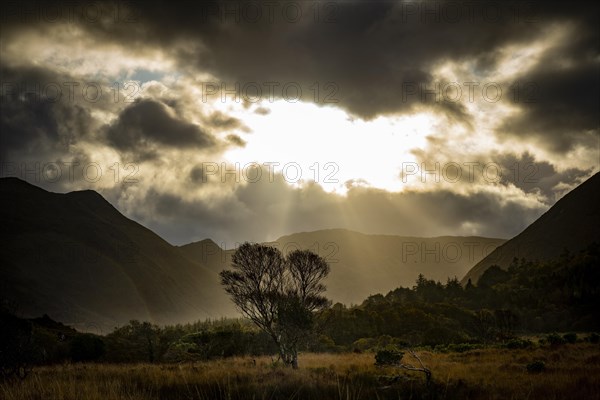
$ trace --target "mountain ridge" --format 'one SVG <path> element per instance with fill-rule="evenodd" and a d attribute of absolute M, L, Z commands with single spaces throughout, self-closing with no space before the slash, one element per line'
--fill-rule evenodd
<path fill-rule="evenodd" d="M 3 295 L 18 303 L 21 313 L 33 316 L 45 314 L 84 330 L 87 324 L 100 325 L 106 330 L 134 319 L 146 320 L 162 324 L 183 322 L 205 318 L 236 315 L 234 309 L 218 285 L 218 276 L 200 262 L 189 260 L 178 249 L 144 226 L 124 216 L 97 192 L 88 190 L 65 193 L 53 193 L 20 180 L 2 178 L 0 182 L 0 213 L 3 223 L 0 277 L 4 283 Z"/>
<path fill-rule="evenodd" d="M 342 228 L 335 228 L 289 234 L 272 241 L 262 243 L 276 247 L 285 254 L 296 249 L 308 249 L 320 255 L 330 264 L 331 272 L 325 283 L 327 287 L 326 295 L 334 301 L 346 304 L 359 304 L 371 294 L 384 293 L 401 286 L 412 287 L 420 272 L 433 279 L 444 281 L 449 278 L 461 278 L 473 264 L 506 240 L 502 239 L 473 236 L 454 236 L 422 237 L 379 234 L 367 234 Z M 224 249 L 210 239 L 188 243 L 180 247 L 190 257 L 206 264 L 211 270 L 218 272 L 229 267 L 235 249 Z"/>
<path fill-rule="evenodd" d="M 524 258 L 534 261 L 546 261 L 556 258 L 566 249 L 572 252 L 576 252 L 583 249 L 593 242 L 600 242 L 600 206 L 600 173 L 596 173 L 564 196 L 559 200 L 547 211 L 520 233 L 502 245 L 476 264 L 469 271 L 460 282 L 465 285 L 469 279 L 475 284 L 485 270 L 493 265 L 497 265 L 506 270 L 514 258 Z"/>

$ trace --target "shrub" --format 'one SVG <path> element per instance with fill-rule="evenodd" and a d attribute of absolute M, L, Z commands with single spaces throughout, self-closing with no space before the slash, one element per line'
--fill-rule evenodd
<path fill-rule="evenodd" d="M 353 343 L 352 346 L 354 350 L 365 351 L 370 349 L 374 347 L 375 343 L 375 339 L 373 338 L 360 338 Z"/>
<path fill-rule="evenodd" d="M 90 334 L 80 334 L 82 335 L 75 336 L 70 343 L 69 347 L 71 359 L 76 362 L 85 361 L 93 361 L 99 359 L 105 352 L 105 346 L 103 341 L 100 337 Z"/>
<path fill-rule="evenodd" d="M 591 343 L 592 343 L 596 344 L 600 342 L 600 336 L 598 333 L 594 332 L 593 332 L 585 339 Z"/>
<path fill-rule="evenodd" d="M 555 346 L 563 344 L 566 342 L 565 339 L 556 333 L 552 333 L 546 336 L 546 342 L 552 346 Z"/>
<path fill-rule="evenodd" d="M 532 362 L 528 364 L 527 364 L 526 368 L 529 373 L 539 373 L 545 370 L 545 362 L 540 360 L 536 360 Z"/>
<path fill-rule="evenodd" d="M 533 346 L 533 342 L 532 341 L 528 339 L 522 339 L 518 338 L 510 340 L 503 346 L 509 349 L 524 349 L 529 348 Z"/>
<path fill-rule="evenodd" d="M 386 346 L 386 347 L 378 351 L 375 356 L 375 361 L 376 359 L 375 365 L 380 366 L 390 365 L 394 365 L 399 364 L 403 357 L 404 353 L 394 346 Z"/>
<path fill-rule="evenodd" d="M 466 343 L 460 343 L 458 344 L 450 344 L 447 346 L 447 350 L 451 352 L 456 352 L 460 353 L 481 348 L 481 346 L 476 344 Z"/>
<path fill-rule="evenodd" d="M 570 332 L 572 333 L 567 333 L 563 335 L 563 339 L 564 339 L 566 343 L 570 343 L 571 344 L 576 343 L 577 339 L 577 335 L 578 334 Z"/>

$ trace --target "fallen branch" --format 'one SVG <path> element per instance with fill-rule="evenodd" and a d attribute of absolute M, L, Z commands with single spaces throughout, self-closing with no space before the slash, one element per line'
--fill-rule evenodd
<path fill-rule="evenodd" d="M 410 364 L 406 364 L 400 363 L 396 364 L 397 367 L 408 370 L 422 372 L 426 375 L 426 384 L 428 387 L 431 381 L 432 374 L 430 369 L 425 366 L 419 356 L 411 349 L 407 349 L 411 356 L 416 359 L 419 363 L 421 367 L 416 367 Z"/>
<path fill-rule="evenodd" d="M 431 370 L 425 366 L 421 359 L 412 349 L 408 348 L 407 351 L 412 357 L 418 361 L 419 365 L 418 367 L 411 364 L 403 363 L 402 360 L 404 353 L 396 349 L 391 349 L 384 349 L 378 352 L 376 356 L 376 366 L 394 366 L 405 370 L 421 372 L 425 374 L 426 380 L 426 385 L 429 386 L 431 382 L 432 376 Z"/>

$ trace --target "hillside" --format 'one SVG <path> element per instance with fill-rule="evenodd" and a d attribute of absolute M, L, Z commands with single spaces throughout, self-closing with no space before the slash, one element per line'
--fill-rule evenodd
<path fill-rule="evenodd" d="M 16 178 L 1 178 L 0 183 L 0 217 L 2 221 L 0 253 L 0 298 L 11 303 L 18 313 L 27 316 L 49 315 L 54 319 L 83 330 L 110 331 L 113 327 L 135 319 L 164 323 L 172 323 L 233 314 L 233 308 L 218 285 L 218 276 L 199 262 L 191 261 L 173 246 L 148 229 L 122 215 L 100 195 L 93 191 L 82 191 L 63 194 L 51 193 Z"/>
<path fill-rule="evenodd" d="M 551 260 L 556 258 L 567 249 L 571 252 L 576 252 L 585 248 L 592 242 L 600 242 L 600 176 L 600 172 L 596 174 L 567 194 L 538 219 L 518 235 L 505 243 L 475 265 L 462 279 L 461 283 L 466 284 L 470 278 L 474 284 L 490 266 L 497 265 L 504 269 L 508 267 L 515 257 L 543 261 Z"/>
<path fill-rule="evenodd" d="M 327 289 L 327 296 L 335 302 L 359 304 L 371 294 L 387 292 L 401 286 L 409 287 L 413 285 L 420 272 L 429 278 L 446 282 L 447 278 L 462 277 L 470 267 L 503 243 L 504 239 L 497 239 L 477 237 L 453 237 L 449 236 L 429 238 L 409 237 L 389 235 L 370 235 L 342 229 L 331 229 L 287 235 L 269 243 L 286 253 L 295 249 L 310 249 L 323 257 L 330 263 L 331 272 L 326 281 Z M 210 270 L 219 271 L 226 268 L 229 264 L 233 250 L 223 250 L 213 241 L 205 240 L 185 245 L 180 248 L 188 257 L 206 264 Z"/>

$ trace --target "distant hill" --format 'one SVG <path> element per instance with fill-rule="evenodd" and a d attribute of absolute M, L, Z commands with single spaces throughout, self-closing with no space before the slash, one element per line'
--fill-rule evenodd
<path fill-rule="evenodd" d="M 400 286 L 412 287 L 420 272 L 431 279 L 439 280 L 445 283 L 448 277 L 462 277 L 472 266 L 506 240 L 477 237 L 453 237 L 449 236 L 430 238 L 409 237 L 389 235 L 369 235 L 343 229 L 332 229 L 288 235 L 269 243 L 286 253 L 295 249 L 309 249 L 321 255 L 330 263 L 331 272 L 326 282 L 327 286 L 326 295 L 335 302 L 360 304 L 370 294 L 385 293 Z M 216 243 L 209 239 L 179 247 L 186 256 L 203 263 L 212 271 L 219 271 L 228 267 L 234 250 L 221 249 Z"/>
<path fill-rule="evenodd" d="M 538 219 L 518 235 L 505 243 L 475 265 L 464 277 L 461 282 L 465 285 L 470 278 L 474 284 L 490 266 L 497 265 L 504 269 L 508 267 L 515 257 L 543 261 L 555 259 L 566 249 L 572 252 L 577 252 L 585 248 L 592 242 L 600 242 L 600 172 L 596 174 L 566 195 Z"/>
<path fill-rule="evenodd" d="M 201 241 L 190 243 L 179 247 L 180 251 L 187 257 L 197 262 L 200 262 L 213 272 L 218 273 L 223 269 L 223 265 L 222 261 L 226 255 L 230 257 L 233 251 L 228 252 L 221 249 L 217 243 L 210 239 L 206 239 Z"/>
<path fill-rule="evenodd" d="M 0 185 L 0 301 L 7 302 L 21 315 L 32 318 L 47 313 L 51 318 L 80 330 L 106 333 L 132 319 L 146 320 L 162 324 L 238 315 L 219 283 L 218 273 L 228 267 L 234 250 L 223 250 L 210 239 L 178 247 L 171 245 L 150 230 L 124 216 L 99 194 L 89 190 L 62 194 L 49 192 L 16 178 L 0 178 Z M 341 229 L 292 234 L 269 243 L 286 253 L 297 248 L 310 249 L 324 257 L 331 264 L 331 273 L 327 280 L 327 296 L 336 302 L 359 304 L 371 294 L 384 293 L 400 286 L 412 286 L 420 272 L 431 279 L 446 281 L 447 277 L 463 276 L 471 266 L 502 244 L 505 240 L 476 237 L 454 237 L 422 238 L 387 235 L 369 235 Z"/>
<path fill-rule="evenodd" d="M 146 320 L 158 323 L 175 323 L 225 315 L 234 315 L 234 309 L 218 282 L 218 275 L 198 261 L 192 261 L 173 246 L 145 227 L 125 217 L 99 194 L 93 191 L 81 191 L 64 194 L 51 193 L 16 178 L 1 178 L 0 183 L 0 217 L 2 224 L 0 235 L 0 300 L 10 303 L 20 315 L 29 316 L 49 315 L 54 319 L 79 329 L 105 332 L 132 319 Z"/>

